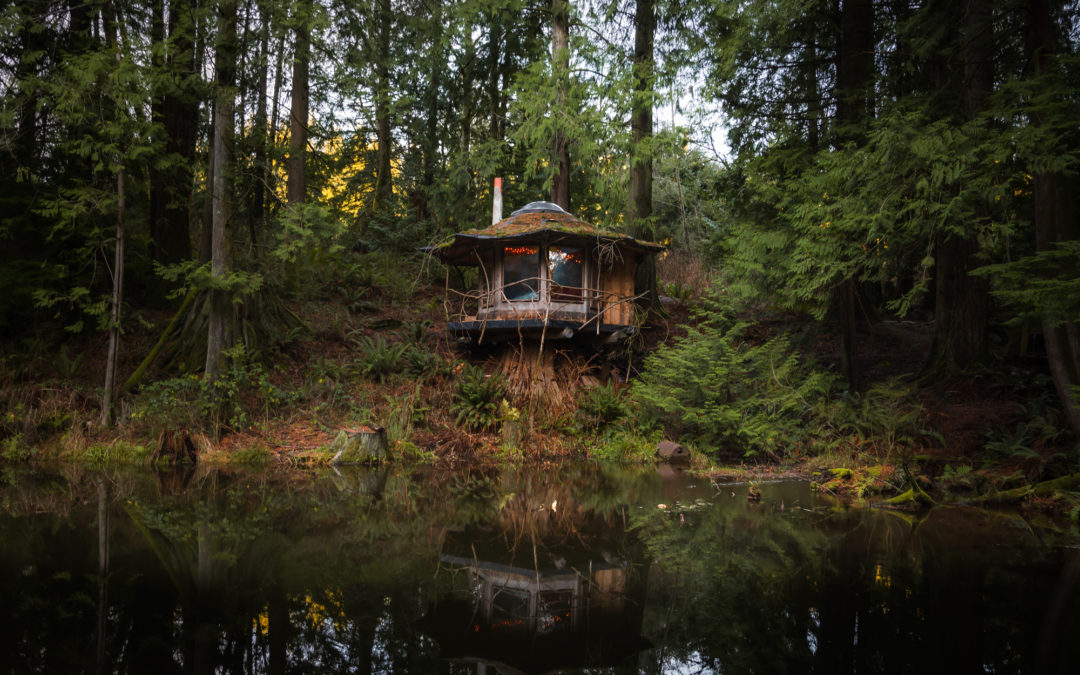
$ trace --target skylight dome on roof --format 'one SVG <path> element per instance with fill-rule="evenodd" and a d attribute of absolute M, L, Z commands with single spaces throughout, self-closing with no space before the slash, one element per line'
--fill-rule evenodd
<path fill-rule="evenodd" d="M 543 213 L 547 212 L 554 213 L 560 213 L 569 215 L 568 212 L 556 204 L 546 201 L 536 201 L 530 203 L 523 207 L 512 212 L 511 216 L 516 216 L 520 214 L 533 213 Z"/>

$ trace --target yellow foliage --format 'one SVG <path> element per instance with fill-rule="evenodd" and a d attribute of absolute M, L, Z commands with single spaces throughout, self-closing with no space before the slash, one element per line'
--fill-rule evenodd
<path fill-rule="evenodd" d="M 327 620 L 331 620 L 337 630 L 342 630 L 346 619 L 340 590 L 325 589 L 326 604 L 318 602 L 309 594 L 305 595 L 303 602 L 306 608 L 305 617 L 311 626 L 315 627 Z"/>
<path fill-rule="evenodd" d="M 321 198 L 326 202 L 335 201 L 341 204 L 341 210 L 354 218 L 364 208 L 364 195 L 358 191 L 349 191 L 349 181 L 357 174 L 366 169 L 362 153 L 353 163 L 329 176 L 321 192 Z M 320 151 L 332 156 L 340 157 L 344 145 L 340 136 L 335 135 L 323 143 Z"/>
<path fill-rule="evenodd" d="M 256 627 L 260 635 L 267 636 L 269 632 L 269 611 L 267 606 L 258 614 L 255 620 Z"/>
<path fill-rule="evenodd" d="M 875 584 L 888 588 L 891 586 L 891 577 L 880 562 L 875 567 L 875 579 L 874 577 Z"/>
<path fill-rule="evenodd" d="M 328 176 L 319 193 L 320 200 L 326 203 L 335 203 L 342 213 L 355 218 L 365 207 L 367 201 L 370 197 L 370 190 L 361 191 L 349 185 L 354 177 L 368 168 L 364 158 L 377 152 L 377 146 L 370 142 L 351 163 L 346 164 Z M 327 156 L 333 165 L 339 164 L 345 147 L 345 142 L 340 134 L 335 134 L 315 144 L 315 151 Z M 283 203 L 287 197 L 287 171 L 284 161 L 273 166 L 277 196 Z M 404 196 L 404 190 L 400 187 L 401 161 L 394 157 L 391 162 L 392 190 L 395 195 Z M 275 133 L 276 141 L 283 144 L 287 142 L 287 129 L 283 127 Z"/>

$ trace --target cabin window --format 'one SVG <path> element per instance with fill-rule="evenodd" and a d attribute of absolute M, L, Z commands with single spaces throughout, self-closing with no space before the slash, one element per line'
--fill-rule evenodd
<path fill-rule="evenodd" d="M 526 301 L 539 299 L 539 247 L 524 245 L 504 246 L 503 255 L 503 292 L 507 300 L 514 301 Z"/>
<path fill-rule="evenodd" d="M 584 265 L 584 251 L 582 247 L 566 246 L 549 246 L 547 259 L 548 277 L 550 281 L 550 298 L 552 302 L 575 303 L 582 303 L 583 291 Z"/>

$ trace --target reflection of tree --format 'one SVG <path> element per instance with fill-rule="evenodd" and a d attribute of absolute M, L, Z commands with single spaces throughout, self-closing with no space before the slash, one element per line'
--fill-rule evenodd
<path fill-rule="evenodd" d="M 431 671 L 436 648 L 417 626 L 436 590 L 433 575 L 445 535 L 469 522 L 507 541 L 527 541 L 535 534 L 546 565 L 564 548 L 598 540 L 597 533 L 623 522 L 626 501 L 655 488 L 656 479 L 633 471 L 582 466 L 558 471 L 491 470 L 455 477 L 431 468 L 375 474 L 359 470 L 321 477 L 309 473 L 282 477 L 205 470 L 159 474 L 116 472 L 108 473 L 109 559 L 105 659 L 111 669 L 122 672 L 191 672 L 213 668 L 239 672 L 295 672 L 303 669 L 418 672 Z M 0 620 L 0 663 L 2 671 L 26 672 L 34 654 L 47 653 L 47 658 L 36 665 L 52 672 L 78 671 L 94 663 L 99 600 L 98 474 L 66 466 L 61 473 L 29 474 L 0 487 L 11 514 L 0 522 L 5 543 L 0 556 L 0 597 L 18 598 Z M 476 504 L 465 504 L 451 487 L 467 484 L 479 476 L 490 476 L 489 489 Z M 600 557 L 626 557 L 620 537 L 608 537 Z M 530 559 L 533 546 L 521 544 Z"/>
<path fill-rule="evenodd" d="M 647 632 L 646 636 L 663 645 L 653 653 L 655 670 L 663 670 L 667 662 L 691 663 L 700 658 L 716 669 L 775 671 L 806 660 L 806 637 L 811 613 L 808 598 L 793 599 L 781 612 L 788 580 L 816 573 L 816 554 L 825 539 L 821 532 L 785 518 L 778 518 L 766 508 L 748 508 L 743 500 L 737 509 L 727 504 L 677 514 L 654 508 L 640 513 L 631 523 L 658 564 L 650 580 L 649 623 L 659 624 L 662 633 L 658 638 Z"/>
<path fill-rule="evenodd" d="M 446 501 L 435 494 L 429 501 L 407 476 L 388 476 L 384 470 L 337 473 L 299 485 L 268 481 L 264 478 L 218 473 L 198 478 L 185 493 L 154 501 L 134 501 L 124 506 L 176 592 L 177 614 L 172 628 L 183 647 L 183 667 L 199 672 L 217 668 L 237 672 L 296 672 L 310 667 L 324 672 L 381 670 L 380 662 L 398 670 L 425 654 L 414 626 L 424 604 L 414 596 L 425 591 L 418 580 L 430 578 L 434 558 L 430 548 L 432 516 L 445 513 Z"/>
<path fill-rule="evenodd" d="M 109 554 L 108 550 L 109 540 L 108 495 L 106 483 L 103 478 L 98 480 L 97 497 L 98 506 L 97 513 L 98 541 L 98 605 L 96 672 L 104 672 L 106 664 L 105 662 L 107 637 L 108 591 Z"/>
<path fill-rule="evenodd" d="M 882 510 L 828 513 L 784 512 L 749 506 L 740 500 L 685 514 L 683 518 L 658 510 L 646 512 L 633 522 L 657 564 L 651 577 L 646 636 L 660 644 L 650 667 L 660 671 L 677 663 L 695 663 L 715 671 L 906 672 L 968 672 L 989 665 L 1008 671 L 1033 662 L 1046 590 L 1018 561 L 1030 566 L 1033 540 L 1027 528 L 1018 528 L 999 515 L 967 509 L 936 509 L 918 520 Z M 1075 630 L 1077 618 L 1067 619 Z"/>
<path fill-rule="evenodd" d="M 212 479 L 205 488 L 153 501 L 129 500 L 122 506 L 171 583 L 179 606 L 174 606 L 171 632 L 180 643 L 184 669 L 197 673 L 208 673 L 220 668 L 241 673 L 253 640 L 251 618 L 261 610 L 258 590 L 274 573 L 274 540 L 268 531 L 269 505 L 259 510 L 252 494 L 229 484 L 221 485 Z"/>
<path fill-rule="evenodd" d="M 565 464 L 554 467 L 475 470 L 453 475 L 434 469 L 277 476 L 197 470 L 187 477 L 77 470 L 21 476 L 0 485 L 0 598 L 0 672 L 86 672 L 95 668 L 104 647 L 104 670 L 120 672 L 431 672 L 439 668 L 438 646 L 420 632 L 433 608 L 442 611 L 459 599 L 466 621 L 525 615 L 521 625 L 542 635 L 558 635 L 564 623 L 648 638 L 657 647 L 640 655 L 639 668 L 657 673 L 687 663 L 722 671 L 830 671 L 964 670 L 977 663 L 1004 672 L 1070 672 L 1080 657 L 1077 587 L 1080 563 L 1063 564 L 1068 549 L 1043 546 L 1019 518 L 942 506 L 917 517 L 881 511 L 781 511 L 767 484 L 760 505 L 724 496 L 678 506 L 671 483 L 640 470 Z M 584 640 L 582 663 L 604 663 L 603 647 Z M 478 600 L 486 583 L 489 609 Z"/>

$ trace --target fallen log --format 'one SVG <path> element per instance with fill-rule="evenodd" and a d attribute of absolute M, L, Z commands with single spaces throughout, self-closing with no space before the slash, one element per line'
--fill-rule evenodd
<path fill-rule="evenodd" d="M 1029 496 L 1048 496 L 1060 491 L 1070 491 L 1080 489 L 1080 472 L 1033 484 L 991 493 L 972 499 L 971 503 L 982 504 L 1005 504 L 1018 502 Z"/>

